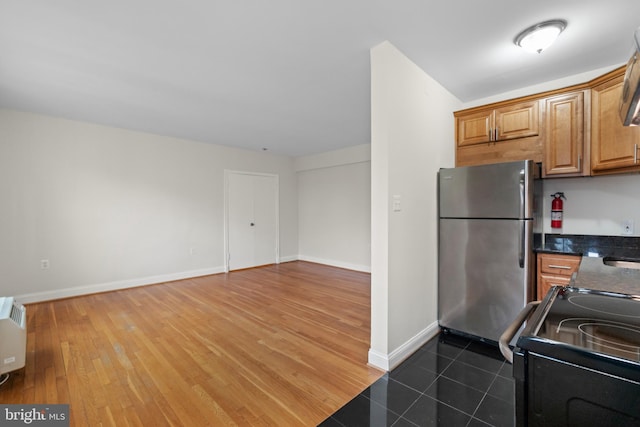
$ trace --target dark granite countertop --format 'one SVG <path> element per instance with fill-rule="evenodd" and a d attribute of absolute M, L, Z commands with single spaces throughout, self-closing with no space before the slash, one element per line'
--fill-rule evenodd
<path fill-rule="evenodd" d="M 577 272 L 572 279 L 570 286 L 598 290 L 628 294 L 636 295 L 640 296 L 640 270 L 636 269 L 624 268 L 611 266 L 604 264 L 603 257 L 589 257 L 583 256 Z"/>
<path fill-rule="evenodd" d="M 640 270 L 610 266 L 603 263 L 605 257 L 611 257 L 636 260 L 640 260 L 640 237 L 546 234 L 543 243 L 541 238 L 534 239 L 537 244 L 534 249 L 539 253 L 550 253 L 583 256 L 577 272 L 572 279 L 570 286 L 636 295 L 640 295 Z"/>
<path fill-rule="evenodd" d="M 560 250 L 548 247 L 539 247 L 534 249 L 536 253 L 554 254 L 569 255 L 577 256 L 581 256 L 584 254 L 581 252 L 576 252 L 572 251 Z"/>

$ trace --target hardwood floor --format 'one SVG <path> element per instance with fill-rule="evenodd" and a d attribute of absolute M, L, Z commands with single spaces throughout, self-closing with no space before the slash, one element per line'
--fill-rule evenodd
<path fill-rule="evenodd" d="M 384 373 L 367 365 L 370 331 L 370 274 L 297 261 L 252 269 L 112 292 L 27 305 L 28 334 L 26 367 L 14 373 L 0 390 L 0 403 L 70 403 L 71 425 L 80 426 L 116 425 L 159 426 L 252 425 L 315 426 L 379 378 Z"/>

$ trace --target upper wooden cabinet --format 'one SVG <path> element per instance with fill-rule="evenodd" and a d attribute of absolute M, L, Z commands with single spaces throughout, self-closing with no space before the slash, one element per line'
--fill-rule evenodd
<path fill-rule="evenodd" d="M 593 175 L 602 174 L 640 171 L 640 154 L 637 150 L 640 146 L 640 127 L 626 127 L 622 125 L 618 109 L 623 86 L 624 68 L 620 68 L 594 81 L 592 89 L 591 146 L 591 169 Z"/>
<path fill-rule="evenodd" d="M 454 113 L 456 116 L 456 139 L 458 147 L 486 143 L 492 141 L 494 116 L 494 110 L 489 109 L 458 116 L 458 113 Z"/>
<path fill-rule="evenodd" d="M 495 122 L 495 127 L 494 131 L 495 135 L 494 141 L 498 141 L 535 136 L 539 135 L 539 101 L 535 100 L 527 102 L 498 108 L 494 111 Z"/>
<path fill-rule="evenodd" d="M 455 113 L 456 119 L 456 130 L 457 146 L 463 146 L 502 141 L 539 135 L 539 101 L 532 101 L 494 108 L 481 109 L 480 111 L 463 112 Z"/>
<path fill-rule="evenodd" d="M 540 104 L 538 98 L 517 103 L 509 102 L 495 104 L 491 106 L 474 108 L 454 113 L 456 124 L 456 165 L 460 166 L 530 159 L 538 162 L 542 161 L 542 147 L 540 137 Z"/>
<path fill-rule="evenodd" d="M 590 174 L 588 133 L 584 126 L 589 124 L 589 90 L 582 90 L 549 97 L 544 99 L 543 113 L 544 117 L 543 146 L 544 157 L 543 164 L 543 177 L 560 176 L 581 176 Z"/>
<path fill-rule="evenodd" d="M 625 66 L 590 81 L 569 87 L 454 112 L 456 141 L 456 166 L 462 166 L 531 159 L 543 163 L 542 176 L 547 178 L 581 176 L 634 172 L 640 172 L 640 127 L 623 127 L 618 110 L 622 90 Z"/>

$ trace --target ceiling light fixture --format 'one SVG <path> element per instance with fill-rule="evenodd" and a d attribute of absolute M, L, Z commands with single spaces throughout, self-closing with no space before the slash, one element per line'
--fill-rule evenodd
<path fill-rule="evenodd" d="M 523 31 L 514 39 L 514 43 L 526 50 L 532 52 L 540 53 L 554 42 L 559 35 L 566 27 L 568 21 L 562 20 L 550 20 L 539 23 L 528 28 Z"/>

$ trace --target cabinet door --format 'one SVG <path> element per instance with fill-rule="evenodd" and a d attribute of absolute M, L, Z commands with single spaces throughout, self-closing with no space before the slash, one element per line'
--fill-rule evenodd
<path fill-rule="evenodd" d="M 497 141 L 534 136 L 539 135 L 539 100 L 527 102 L 499 108 L 495 110 L 495 132 Z"/>
<path fill-rule="evenodd" d="M 584 104 L 584 93 L 581 91 L 552 97 L 545 100 L 545 110 L 544 167 L 544 175 L 564 175 L 568 176 L 588 174 L 589 166 L 585 161 Z"/>
<path fill-rule="evenodd" d="M 491 141 L 491 135 L 493 119 L 493 110 L 489 109 L 489 110 L 482 111 L 462 116 L 456 117 L 456 140 L 458 146 L 465 146 L 477 144 L 487 143 Z"/>
<path fill-rule="evenodd" d="M 538 277 L 537 290 L 537 299 L 542 300 L 548 292 L 553 286 L 567 286 L 570 282 L 570 277 L 556 276 L 541 275 Z"/>
<path fill-rule="evenodd" d="M 638 147 L 640 143 L 640 127 L 623 127 L 618 111 L 623 85 L 623 76 L 621 75 L 610 80 L 604 82 L 592 88 L 592 118 L 591 141 L 591 165 L 592 173 L 622 172 L 640 170 L 640 165 L 638 161 Z"/>

